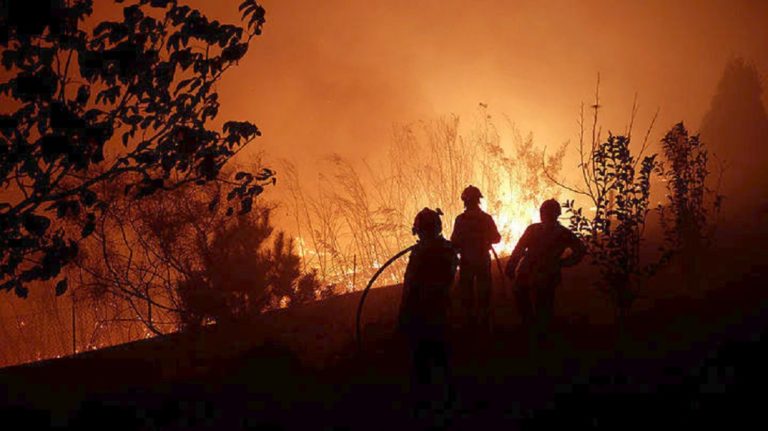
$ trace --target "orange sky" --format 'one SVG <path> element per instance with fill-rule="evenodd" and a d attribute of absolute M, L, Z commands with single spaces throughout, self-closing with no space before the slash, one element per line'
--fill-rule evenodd
<path fill-rule="evenodd" d="M 298 157 L 306 162 L 334 150 L 353 157 L 374 155 L 376 147 L 387 142 L 392 123 L 453 112 L 464 115 L 473 112 L 478 102 L 488 103 L 493 112 L 506 114 L 524 131 L 532 131 L 538 143 L 553 146 L 575 137 L 577 130 L 575 121 L 580 101 L 591 99 L 597 72 L 601 73 L 605 125 L 622 132 L 636 91 L 639 95 L 640 111 L 636 124 L 644 128 L 657 107 L 661 108 L 657 133 L 682 119 L 696 129 L 706 110 L 728 57 L 738 54 L 752 60 L 763 74 L 768 67 L 768 1 L 639 1 L 635 2 L 593 1 L 457 1 L 453 0 L 352 2 L 339 0 L 319 2 L 263 0 L 268 15 L 265 30 L 240 66 L 227 75 L 219 88 L 223 101 L 222 118 L 237 117 L 254 120 L 265 133 L 258 146 L 272 157 Z M 212 16 L 227 21 L 237 20 L 237 0 L 212 2 L 200 0 L 193 2 Z"/>
<path fill-rule="evenodd" d="M 645 129 L 657 107 L 661 109 L 654 140 L 680 119 L 695 130 L 707 109 L 726 61 L 735 54 L 749 59 L 765 77 L 768 65 L 768 1 L 755 0 L 691 1 L 594 1 L 411 0 L 345 1 L 261 0 L 267 11 L 267 25 L 240 66 L 227 72 L 219 86 L 222 103 L 220 119 L 251 119 L 264 133 L 237 161 L 248 164 L 249 156 L 264 149 L 268 159 L 290 158 L 306 170 L 320 157 L 334 151 L 352 158 L 376 156 L 376 149 L 389 143 L 392 124 L 454 113 L 467 117 L 475 113 L 478 102 L 489 104 L 491 114 L 508 116 L 524 132 L 533 131 L 536 144 L 552 148 L 577 136 L 576 119 L 581 101 L 591 102 L 597 72 L 601 72 L 602 116 L 604 125 L 615 132 L 623 132 L 635 92 L 641 105 L 635 130 Z M 238 0 L 191 0 L 191 4 L 219 21 L 239 22 Z M 96 17 L 112 19 L 121 6 L 101 0 L 96 3 Z"/>
<path fill-rule="evenodd" d="M 486 103 L 494 116 L 507 115 L 523 133 L 532 132 L 537 145 L 552 148 L 578 136 L 576 120 L 581 101 L 592 102 L 596 73 L 601 73 L 602 115 L 603 125 L 618 134 L 624 131 L 635 92 L 640 106 L 635 131 L 644 131 L 657 107 L 661 110 L 652 141 L 681 119 L 695 131 L 708 107 L 726 61 L 737 54 L 753 62 L 765 79 L 768 69 L 768 1 L 752 0 L 692 1 L 594 1 L 411 0 L 345 1 L 261 0 L 267 11 L 267 25 L 239 67 L 229 70 L 218 87 L 222 103 L 219 120 L 238 119 L 254 121 L 264 135 L 239 156 L 237 162 L 248 164 L 252 155 L 264 150 L 268 163 L 284 157 L 297 163 L 302 171 L 310 174 L 318 159 L 334 151 L 351 158 L 376 157 L 377 149 L 389 143 L 393 124 L 454 113 L 466 118 L 476 113 L 478 102 Z M 191 4 L 215 19 L 238 23 L 240 0 L 190 0 Z M 101 0 L 95 4 L 95 17 L 111 20 L 120 15 L 120 6 Z M 566 160 L 566 172 L 575 165 Z"/>

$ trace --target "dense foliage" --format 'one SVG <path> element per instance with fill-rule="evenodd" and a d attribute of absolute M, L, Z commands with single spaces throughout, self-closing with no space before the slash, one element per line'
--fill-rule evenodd
<path fill-rule="evenodd" d="M 110 190 L 104 190 L 109 204 L 97 223 L 94 233 L 82 243 L 82 251 L 74 266 L 66 270 L 73 282 L 78 298 L 92 300 L 101 312 L 97 319 L 103 324 L 113 326 L 138 326 L 156 334 L 209 323 L 252 316 L 267 310 L 314 300 L 319 287 L 313 272 L 303 272 L 292 240 L 273 228 L 270 208 L 260 203 L 246 214 L 227 216 L 224 208 L 207 209 L 211 201 L 223 198 L 224 188 L 216 184 L 189 186 L 135 201 L 121 195 L 122 184 L 113 184 Z"/>
<path fill-rule="evenodd" d="M 723 200 L 720 190 L 724 170 L 721 164 L 717 182 L 713 185 L 711 179 L 709 152 L 704 142 L 697 135 L 690 135 L 682 122 L 675 125 L 664 137 L 661 142 L 665 160 L 660 170 L 666 181 L 668 199 L 666 205 L 659 205 L 660 220 L 668 249 L 678 252 L 685 285 L 690 288 L 699 288 L 704 281 L 701 277 L 701 257 L 704 250 L 712 241 Z"/>
<path fill-rule="evenodd" d="M 682 123 L 678 123 L 665 135 L 661 142 L 665 158 L 665 163 L 662 170 L 667 180 L 669 203 L 668 208 L 661 208 L 664 215 L 662 219 L 669 240 L 678 248 L 687 248 L 700 245 L 707 235 L 708 219 L 711 213 L 718 211 L 723 197 L 718 195 L 714 197 L 713 207 L 710 209 L 706 199 L 713 191 L 708 189 L 706 181 L 709 174 L 708 165 L 708 152 L 698 135 L 691 135 Z"/>
<path fill-rule="evenodd" d="M 570 228 L 584 239 L 593 263 L 598 266 L 601 274 L 601 289 L 610 296 L 620 313 L 625 313 L 631 306 L 637 295 L 636 289 L 640 280 L 653 273 L 657 265 L 644 265 L 641 261 L 641 245 L 649 207 L 650 189 L 650 178 L 657 166 L 656 155 L 645 156 L 638 165 L 629 148 L 630 140 L 627 136 L 611 136 L 595 147 L 591 155 L 590 187 L 595 197 L 595 206 L 591 215 L 585 214 L 581 208 L 575 208 L 573 200 L 566 202 L 564 206 L 570 218 Z"/>
<path fill-rule="evenodd" d="M 240 6 L 246 26 L 242 27 L 211 21 L 199 11 L 171 0 L 114 0 L 123 7 L 121 20 L 92 23 L 88 21 L 93 13 L 93 0 L 9 2 L 0 24 L 2 63 L 10 79 L 0 83 L 0 96 L 10 111 L 0 114 L 0 176 L 4 197 L 0 205 L 0 289 L 26 297 L 30 281 L 54 279 L 78 255 L 78 241 L 93 233 L 99 215 L 107 206 L 97 187 L 120 178 L 128 182 L 122 192 L 136 199 L 190 184 L 204 184 L 218 179 L 223 165 L 261 132 L 250 122 L 225 121 L 221 131 L 210 128 L 220 106 L 214 84 L 246 54 L 250 41 L 262 31 L 265 10 L 253 0 L 245 0 Z M 259 172 L 240 172 L 234 177 L 228 212 L 249 212 L 253 199 L 273 177 L 273 172 L 266 169 Z M 57 220 L 72 216 L 86 220 L 79 232 L 68 231 Z M 66 291 L 66 279 L 57 283 L 58 294 Z"/>

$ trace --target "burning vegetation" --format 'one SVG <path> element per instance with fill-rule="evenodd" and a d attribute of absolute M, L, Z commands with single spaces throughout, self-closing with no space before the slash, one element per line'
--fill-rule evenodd
<path fill-rule="evenodd" d="M 1 60 L 10 78 L 0 85 L 0 95 L 6 103 L 0 117 L 0 164 L 4 193 L 0 208 L 0 288 L 23 298 L 30 294 L 29 286 L 55 285 L 22 312 L 15 311 L 16 298 L 3 304 L 2 337 L 20 348 L 1 359 L 6 363 L 24 362 L 219 323 L 245 319 L 266 312 L 358 290 L 389 257 L 415 241 L 410 231 L 414 215 L 425 207 L 440 208 L 445 215 L 444 232 L 452 232 L 454 219 L 461 211 L 460 191 L 472 183 L 484 193 L 483 209 L 493 216 L 503 239 L 495 250 L 502 256 L 510 253 L 527 226 L 538 219 L 538 204 L 553 197 L 565 203 L 564 223 L 585 241 L 598 274 L 596 284 L 622 316 L 626 314 L 651 277 L 679 251 L 690 287 L 700 283 L 700 251 L 710 244 L 721 206 L 722 170 L 707 147 L 709 138 L 721 149 L 735 139 L 758 149 L 768 130 L 759 77 L 753 66 L 739 59 L 729 63 L 703 127 L 705 140 L 677 123 L 660 141 L 660 154 L 650 154 L 652 123 L 641 140 L 631 134 L 636 106 L 627 131 L 603 137 L 598 121 L 599 98 L 595 99 L 591 138 L 586 138 L 583 108 L 576 166 L 566 166 L 566 144 L 548 155 L 508 119 L 491 115 L 482 102 L 471 119 L 451 115 L 394 126 L 389 143 L 373 158 L 361 162 L 336 153 L 320 161 L 318 178 L 311 178 L 289 159 L 279 163 L 279 185 L 275 185 L 276 172 L 261 165 L 235 173 L 229 163 L 262 132 L 250 122 L 216 120 L 220 105 L 215 83 L 243 57 L 265 22 L 263 8 L 250 0 L 242 2 L 243 27 L 224 25 L 175 2 L 134 1 L 124 7 L 122 20 L 103 22 L 87 30 L 82 22 L 93 13 L 91 2 L 78 1 L 64 14 L 29 30 L 32 36 L 18 37 L 12 25 Z M 745 153 L 737 156 L 737 183 L 759 202 L 765 177 L 760 159 Z M 399 262 L 386 272 L 386 285 L 401 282 L 405 262 Z M 731 120 L 732 105 L 746 99 L 739 122 Z M 575 186 L 560 179 L 575 171 L 583 182 Z M 666 189 L 654 188 L 654 178 L 665 182 Z"/>
<path fill-rule="evenodd" d="M 536 147 L 532 135 L 524 136 L 508 121 L 501 127 L 481 103 L 475 122 L 464 126 L 456 115 L 394 127 L 391 143 L 385 148 L 381 159 L 360 165 L 335 154 L 324 160 L 322 171 L 314 182 L 301 178 L 296 167 L 286 160 L 281 176 L 288 198 L 280 202 L 293 221 L 304 265 L 317 271 L 318 275 L 338 293 L 356 290 L 392 255 L 414 241 L 410 228 L 415 214 L 426 206 L 441 208 L 445 215 L 445 232 L 451 232 L 454 219 L 463 209 L 459 196 L 468 183 L 478 186 L 484 193 L 483 208 L 495 218 L 503 240 L 497 247 L 498 254 L 509 254 L 527 225 L 538 219 L 538 206 L 542 200 L 559 195 L 560 189 L 543 175 L 545 171 L 556 173 L 561 169 L 565 146 L 542 162 L 542 151 Z M 390 284 L 401 281 L 403 262 L 395 264 L 388 277 Z"/>

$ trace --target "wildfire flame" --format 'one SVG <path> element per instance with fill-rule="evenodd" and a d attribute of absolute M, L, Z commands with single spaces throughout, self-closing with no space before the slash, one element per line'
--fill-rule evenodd
<path fill-rule="evenodd" d="M 510 255 L 525 230 L 539 215 L 532 211 L 527 218 L 519 218 L 504 212 L 498 214 L 495 218 L 502 238 L 501 242 L 495 245 L 494 247 L 499 255 Z"/>

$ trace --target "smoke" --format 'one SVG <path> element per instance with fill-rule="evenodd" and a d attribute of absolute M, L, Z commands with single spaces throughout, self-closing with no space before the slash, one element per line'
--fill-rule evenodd
<path fill-rule="evenodd" d="M 219 89 L 222 101 L 221 118 L 246 118 L 258 124 L 264 135 L 241 155 L 240 163 L 264 150 L 264 161 L 290 159 L 304 172 L 316 169 L 318 160 L 333 152 L 352 159 L 378 159 L 392 138 L 392 124 L 433 118 L 452 113 L 468 119 L 481 101 L 495 112 L 504 113 L 525 133 L 531 131 L 536 144 L 553 148 L 576 139 L 578 128 L 576 122 L 581 101 L 592 101 L 596 74 L 601 73 L 601 119 L 605 132 L 623 133 L 628 124 L 634 96 L 638 96 L 637 130 L 645 128 L 658 108 L 660 113 L 650 140 L 654 152 L 663 133 L 680 120 L 695 132 L 708 109 L 726 62 L 735 54 L 751 59 L 759 71 L 768 71 L 768 3 L 749 1 L 610 2 L 466 1 L 453 0 L 350 2 L 339 0 L 320 2 L 263 0 L 268 15 L 265 30 L 241 64 L 226 76 Z M 198 0 L 191 2 L 222 21 L 237 21 L 237 0 L 215 3 Z M 575 160 L 566 158 L 563 171 L 568 174 Z M 278 185 L 274 193 L 285 193 Z"/>
<path fill-rule="evenodd" d="M 768 185 L 768 173 L 766 169 L 768 161 L 768 116 L 762 100 L 763 87 L 759 73 L 755 66 L 741 58 L 734 58 L 727 65 L 719 82 L 709 110 L 702 121 L 701 136 L 714 157 L 714 169 L 722 164 L 724 180 L 722 193 L 726 196 L 726 210 L 761 210 L 768 213 L 768 202 L 764 193 Z"/>

